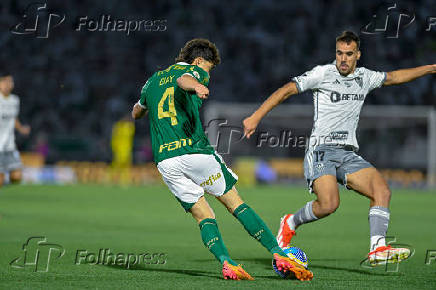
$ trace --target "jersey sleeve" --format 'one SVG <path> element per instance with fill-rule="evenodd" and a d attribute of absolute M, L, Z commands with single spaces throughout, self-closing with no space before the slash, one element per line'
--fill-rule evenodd
<path fill-rule="evenodd" d="M 324 70 L 322 66 L 316 66 L 311 70 L 306 72 L 299 76 L 291 78 L 296 84 L 299 93 L 312 89 L 315 89 L 322 81 L 323 76 L 324 74 Z"/>
<path fill-rule="evenodd" d="M 386 72 L 374 71 L 370 70 L 365 68 L 365 73 L 367 78 L 368 86 L 369 91 L 373 90 L 373 89 L 381 87 L 384 83 L 386 79 Z"/>
<path fill-rule="evenodd" d="M 208 86 L 209 82 L 209 76 L 205 71 L 201 69 L 196 66 L 190 66 L 183 75 L 188 75 L 196 79 L 197 81 L 206 86 Z"/>
<path fill-rule="evenodd" d="M 140 106 L 145 109 L 147 108 L 146 99 L 146 93 L 150 83 L 150 79 L 148 79 L 146 83 L 144 85 L 141 90 L 141 93 L 140 98 L 138 102 L 139 106 Z"/>

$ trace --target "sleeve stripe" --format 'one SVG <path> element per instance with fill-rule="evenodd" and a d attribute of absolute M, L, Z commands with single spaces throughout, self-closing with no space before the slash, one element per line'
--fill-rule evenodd
<path fill-rule="evenodd" d="M 192 74 L 187 72 L 182 75 L 182 76 L 186 75 L 190 76 L 196 79 L 197 80 L 197 78 L 195 78 L 196 77 Z"/>
<path fill-rule="evenodd" d="M 297 82 L 295 78 L 290 79 L 294 82 L 295 82 L 298 92 L 299 93 L 303 92 L 302 91 L 302 88 L 301 88 L 299 83 Z"/>
<path fill-rule="evenodd" d="M 387 73 L 385 72 L 383 72 L 384 76 L 383 75 L 383 79 L 379 87 L 381 87 L 385 82 L 387 77 Z"/>

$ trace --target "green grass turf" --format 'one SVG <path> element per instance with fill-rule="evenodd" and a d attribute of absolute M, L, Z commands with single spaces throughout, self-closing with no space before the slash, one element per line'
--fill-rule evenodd
<path fill-rule="evenodd" d="M 255 277 L 256 281 L 227 281 L 222 279 L 220 266 L 202 244 L 198 228 L 191 216 L 185 213 L 166 188 L 161 186 L 123 188 L 102 186 L 10 186 L 0 190 L 0 289 L 26 288 L 31 289 L 68 288 L 72 289 L 85 288 L 99 289 L 116 288 L 168 289 L 172 287 L 179 289 L 237 289 L 252 288 L 263 289 L 300 288 L 307 287 L 316 288 L 353 289 L 368 288 L 387 289 L 406 288 L 413 289 L 436 288 L 436 260 L 430 265 L 425 265 L 426 249 L 436 250 L 435 212 L 436 192 L 395 190 L 392 198 L 390 235 L 396 235 L 399 242 L 412 245 L 416 252 L 411 259 L 400 264 L 398 272 L 386 272 L 386 268 L 367 269 L 360 266 L 360 261 L 367 255 L 369 233 L 367 217 L 368 200 L 349 191 L 342 191 L 341 196 L 341 206 L 335 214 L 323 220 L 301 227 L 293 241 L 295 245 L 304 249 L 310 260 L 310 267 L 315 276 L 314 281 L 308 282 L 281 279 L 272 271 L 270 254 L 248 235 L 240 224 L 215 200 L 208 198 L 216 213 L 219 226 L 231 256 L 240 263 Z M 295 211 L 311 198 L 303 188 L 274 186 L 239 189 L 243 198 L 265 220 L 275 235 L 281 214 Z M 109 248 L 114 253 L 166 253 L 165 265 L 136 265 L 127 270 L 124 266 L 102 265 L 75 265 L 76 251 L 81 248 L 96 253 L 101 248 Z M 65 255 L 59 259 L 52 258 L 48 272 L 34 272 L 34 267 L 28 266 L 23 269 L 12 268 L 9 264 L 14 258 L 23 256 L 22 245 L 30 236 L 46 236 L 49 242 L 61 245 L 65 248 Z M 388 271 L 396 270 L 389 266 Z"/>

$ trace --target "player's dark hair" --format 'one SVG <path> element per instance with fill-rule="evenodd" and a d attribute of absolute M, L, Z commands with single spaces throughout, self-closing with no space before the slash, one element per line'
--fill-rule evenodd
<path fill-rule="evenodd" d="M 180 51 L 178 57 L 176 58 L 176 62 L 185 62 L 191 64 L 195 58 L 200 57 L 212 63 L 216 66 L 220 63 L 220 57 L 219 52 L 215 44 L 206 39 L 197 38 L 191 40 L 186 43 L 184 47 Z"/>
<path fill-rule="evenodd" d="M 0 69 L 0 78 L 9 77 L 7 76 L 12 76 L 11 70 L 10 72 L 8 69 Z"/>
<path fill-rule="evenodd" d="M 347 31 L 343 31 L 336 39 L 336 42 L 345 42 L 348 44 L 349 44 L 354 41 L 357 45 L 357 49 L 361 48 L 360 47 L 360 40 L 359 36 L 354 33 L 354 32 L 345 30 Z"/>

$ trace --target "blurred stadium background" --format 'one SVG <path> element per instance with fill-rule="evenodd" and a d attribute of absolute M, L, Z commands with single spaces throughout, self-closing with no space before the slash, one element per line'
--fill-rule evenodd
<path fill-rule="evenodd" d="M 102 2 L 76 1 L 45 1 L 47 9 L 38 12 L 25 10 L 32 1 L 5 0 L 0 3 L 0 66 L 8 68 L 15 78 L 15 92 L 21 99 L 21 121 L 32 126 L 30 137 L 17 136 L 17 143 L 25 165 L 24 178 L 26 183 L 79 183 L 150 184 L 161 182 L 152 161 L 148 122 L 141 119 L 133 125 L 127 116 L 138 98 L 141 87 L 153 72 L 171 65 L 181 46 L 193 37 L 206 37 L 216 43 L 221 52 L 222 62 L 211 74 L 211 95 L 203 111 L 203 120 L 211 141 L 240 175 L 242 184 L 269 183 L 304 184 L 302 170 L 303 146 L 270 146 L 274 141 L 258 148 L 260 133 L 248 142 L 240 139 L 241 120 L 271 93 L 294 76 L 310 69 L 316 65 L 331 62 L 334 57 L 335 36 L 347 28 L 360 33 L 362 44 L 361 66 L 383 71 L 434 63 L 436 47 L 436 26 L 426 32 L 429 17 L 436 15 L 433 1 L 396 1 L 397 8 L 390 12 L 390 21 L 386 31 L 376 34 L 361 33 L 361 29 L 376 18 L 378 27 L 383 24 L 390 3 L 379 1 L 235 1 L 224 4 L 218 0 L 200 2 L 193 1 L 169 2 L 164 1 L 132 2 L 111 0 Z M 379 168 L 394 186 L 421 188 L 435 185 L 436 159 L 436 84 L 430 75 L 405 85 L 383 88 L 372 92 L 366 100 L 358 135 L 362 155 Z M 308 93 L 291 99 L 262 123 L 260 130 L 277 136 L 290 130 L 293 136 L 309 136 L 312 123 L 312 99 Z M 98 20 L 103 15 L 110 15 L 112 19 L 162 21 L 162 31 L 136 31 L 129 34 L 121 31 L 76 31 L 80 16 Z M 34 33 L 19 35 L 10 31 L 17 24 L 35 21 L 36 14 L 40 16 L 40 25 Z M 57 27 L 50 27 L 47 37 L 41 37 L 50 13 L 65 15 L 65 21 Z M 399 37 L 394 37 L 400 13 L 416 16 L 411 24 L 399 22 Z"/>

